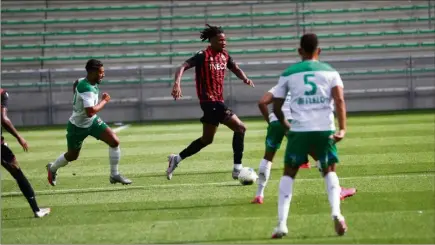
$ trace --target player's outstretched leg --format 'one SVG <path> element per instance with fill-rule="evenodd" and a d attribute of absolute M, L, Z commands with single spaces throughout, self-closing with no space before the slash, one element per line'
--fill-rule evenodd
<path fill-rule="evenodd" d="M 79 156 L 81 148 L 77 148 L 79 149 L 68 149 L 67 153 L 63 153 L 53 162 L 51 162 L 46 165 L 47 171 L 47 178 L 50 185 L 55 186 L 56 186 L 57 174 L 58 169 L 65 166 L 70 162 L 77 160 Z"/>
<path fill-rule="evenodd" d="M 54 186 L 58 183 L 56 181 L 57 179 L 57 173 L 58 169 L 64 167 L 73 161 L 77 160 L 80 154 L 81 149 L 83 142 L 89 134 L 89 130 L 87 129 L 80 128 L 74 125 L 70 122 L 68 122 L 67 127 L 67 133 L 66 137 L 67 141 L 67 148 L 68 148 L 67 152 L 63 153 L 53 162 L 51 162 L 46 165 L 48 178 L 47 178 L 50 185 Z"/>
<path fill-rule="evenodd" d="M 226 120 L 222 122 L 225 125 L 229 128 L 234 132 L 233 137 L 232 143 L 233 153 L 233 161 L 234 165 L 233 166 L 232 177 L 233 179 L 237 179 L 241 169 L 243 168 L 242 159 L 243 159 L 244 145 L 244 140 L 246 129 L 246 127 L 242 121 L 235 114 L 231 114 Z"/>
<path fill-rule="evenodd" d="M 105 142 L 109 147 L 109 155 L 110 171 L 110 175 L 109 179 L 110 183 L 114 184 L 116 183 L 120 183 L 124 185 L 127 185 L 132 183 L 132 181 L 125 177 L 120 174 L 118 168 L 121 155 L 120 143 L 118 138 L 116 134 L 112 131 L 110 127 L 106 127 L 103 132 L 99 135 L 99 139 Z"/>
<path fill-rule="evenodd" d="M 187 158 L 197 153 L 205 147 L 213 142 L 214 136 L 217 130 L 217 126 L 216 125 L 203 122 L 203 132 L 201 137 L 193 141 L 188 147 L 181 151 L 178 155 L 172 154 L 168 156 L 168 167 L 166 172 L 168 180 L 171 180 L 174 171 L 178 166 L 178 165 L 182 160 Z"/>
<path fill-rule="evenodd" d="M 263 158 L 260 162 L 258 173 L 258 186 L 255 198 L 250 202 L 256 204 L 262 204 L 264 196 L 264 190 L 270 177 L 272 162 L 276 152 L 280 147 L 285 134 L 285 128 L 281 125 L 279 121 L 274 121 L 269 123 L 267 130 L 267 133 L 265 141 L 265 153 Z"/>
<path fill-rule="evenodd" d="M 44 217 L 50 213 L 50 208 L 39 208 L 39 207 L 36 201 L 35 193 L 32 186 L 22 171 L 14 155 L 10 149 L 6 145 L 2 144 L 1 150 L 2 154 L 1 158 L 3 159 L 1 163 L 4 168 L 11 174 L 16 181 L 21 191 L 25 197 L 29 204 L 36 218 Z"/>

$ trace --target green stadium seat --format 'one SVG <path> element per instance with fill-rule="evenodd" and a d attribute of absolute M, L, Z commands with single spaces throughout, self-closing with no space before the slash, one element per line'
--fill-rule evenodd
<path fill-rule="evenodd" d="M 39 61 L 62 60 L 84 60 L 92 58 L 99 59 L 109 59 L 132 58 L 148 58 L 171 57 L 183 57 L 192 55 L 192 53 L 187 51 L 183 52 L 173 52 L 151 53 L 118 54 L 98 55 L 83 55 L 61 56 L 50 56 L 28 57 L 2 57 L 1 62 L 16 62 Z M 431 47 L 435 46 L 435 42 L 414 42 L 410 43 L 399 43 L 377 44 L 353 45 L 339 45 L 326 47 L 322 47 L 322 49 L 327 51 L 334 50 L 350 50 L 373 49 L 406 48 Z M 256 54 L 275 53 L 296 52 L 296 48 L 282 48 L 276 49 L 271 48 L 267 49 L 234 49 L 230 51 L 230 54 Z"/>
<path fill-rule="evenodd" d="M 118 11 L 123 10 L 127 11 L 130 10 L 153 9 L 158 9 L 166 6 L 158 5 L 147 4 L 143 5 L 110 6 L 89 6 L 71 7 L 49 8 L 18 8 L 2 9 L 0 13 L 23 13 L 50 12 L 72 12 L 95 11 Z M 302 10 L 299 14 L 309 15 L 310 14 L 332 14 L 351 13 L 372 12 L 395 11 L 420 10 L 429 9 L 428 4 L 422 4 L 418 5 L 408 5 L 385 7 L 352 8 L 344 9 L 330 9 L 308 10 Z M 220 6 L 227 6 L 236 5 L 240 3 L 228 3 L 210 2 L 212 3 L 202 4 L 192 3 L 182 4 L 183 7 L 197 7 Z M 286 15 L 288 13 L 279 11 L 277 12 L 270 11 L 266 12 L 271 16 L 274 15 L 276 16 L 281 14 Z M 190 19 L 192 16 L 181 16 L 170 18 L 171 19 Z M 232 15 L 239 17 L 246 17 L 244 16 L 238 16 L 242 13 L 233 13 Z M 225 18 L 226 14 L 221 14 L 222 17 L 215 17 L 218 18 Z M 220 16 L 218 14 L 214 16 Z"/>
<path fill-rule="evenodd" d="M 61 43 L 47 44 L 21 44 L 3 45 L 2 50 L 17 49 L 25 49 L 48 48 L 72 48 L 95 47 L 102 47 L 109 46 L 113 47 L 118 46 L 129 46 L 152 45 L 163 45 L 188 44 L 201 43 L 202 41 L 198 39 L 178 39 L 173 40 L 165 40 L 127 41 L 92 42 Z M 414 29 L 412 30 L 404 30 L 365 32 L 336 33 L 320 34 L 318 36 L 323 39 L 328 38 L 340 38 L 357 37 L 376 36 L 401 35 L 435 34 L 435 29 L 424 29 L 422 30 Z M 287 35 L 285 36 L 273 36 L 231 37 L 227 39 L 230 42 L 265 41 L 297 40 L 301 37 L 293 35 Z"/>
<path fill-rule="evenodd" d="M 41 32 L 9 32 L 11 31 L 2 32 L 2 37 L 36 36 L 72 35 L 115 34 L 140 33 L 156 33 L 160 31 L 163 32 L 189 32 L 187 31 L 196 32 L 201 31 L 204 27 L 167 27 L 162 29 L 154 28 L 138 28 L 120 29 L 98 30 L 55 31 Z M 340 25 L 346 26 L 349 25 L 377 24 L 390 23 L 415 22 L 422 22 L 435 21 L 435 17 L 411 17 L 407 18 L 398 18 L 378 19 L 356 20 L 319 21 L 305 22 L 298 24 L 303 27 L 335 26 Z M 262 29 L 289 28 L 297 26 L 293 23 L 287 24 L 274 24 L 264 24 L 242 25 L 232 25 L 222 26 L 226 30 L 253 29 Z"/>
<path fill-rule="evenodd" d="M 347 71 L 339 72 L 343 76 L 357 76 L 384 75 L 405 74 L 411 71 L 408 69 L 374 69 L 370 70 L 361 70 Z M 110 80 L 104 81 L 105 84 L 118 85 L 148 83 L 173 83 L 173 78 L 169 77 L 167 78 L 158 78 L 139 80 L 135 79 L 119 80 Z M 38 87 L 48 87 L 50 84 L 46 83 L 18 82 L 20 83 L 2 84 L 2 87 L 7 88 L 15 88 Z M 260 79 L 274 79 L 278 78 L 279 74 L 262 74 L 258 75 L 251 75 L 250 78 L 259 80 Z M 416 68 L 412 69 L 413 74 L 435 72 L 435 68 L 432 67 L 428 68 Z M 71 82 L 66 82 L 56 82 L 51 86 L 71 86 Z M 195 78 L 191 77 L 183 77 L 182 82 L 185 83 L 193 82 Z"/>

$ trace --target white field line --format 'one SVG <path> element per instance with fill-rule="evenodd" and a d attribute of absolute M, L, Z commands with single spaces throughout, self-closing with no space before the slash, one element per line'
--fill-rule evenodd
<path fill-rule="evenodd" d="M 125 125 L 118 127 L 112 130 L 116 133 L 117 133 L 123 130 L 128 128 L 129 127 L 131 126 L 128 124 L 126 125 Z"/>
<path fill-rule="evenodd" d="M 137 186 L 131 185 L 132 186 L 110 187 L 82 188 L 80 189 L 70 189 L 52 190 L 34 191 L 39 195 L 62 194 L 85 193 L 89 192 L 108 191 L 132 190 L 139 189 L 165 188 L 178 187 L 190 187 L 195 186 L 199 187 L 204 186 L 214 186 L 237 185 L 241 185 L 236 181 L 228 181 L 224 182 L 219 182 L 197 183 L 188 183 L 166 184 L 144 185 Z M 341 180 L 370 179 L 402 178 L 421 177 L 426 177 L 431 176 L 435 177 L 435 174 L 418 174 L 414 175 L 388 175 L 366 176 L 362 176 L 348 177 L 338 178 Z M 20 192 L 5 192 L 1 194 L 1 197 L 21 196 L 23 194 Z M 313 178 L 297 179 L 297 182 L 302 182 L 319 181 L 320 177 L 318 178 Z M 271 183 L 279 182 L 279 179 L 275 180 L 270 180 L 267 182 Z"/>

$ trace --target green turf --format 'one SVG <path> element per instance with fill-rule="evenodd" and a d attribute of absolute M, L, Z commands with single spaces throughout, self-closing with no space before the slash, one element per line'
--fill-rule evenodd
<path fill-rule="evenodd" d="M 255 194 L 256 186 L 242 186 L 231 178 L 232 160 L 231 131 L 221 126 L 213 144 L 194 156 L 182 162 L 171 181 L 167 181 L 164 173 L 167 165 L 166 156 L 170 153 L 177 153 L 200 135 L 201 125 L 193 122 L 134 125 L 118 134 L 121 140 L 122 157 L 120 171 L 135 182 L 129 186 L 111 185 L 108 180 L 109 170 L 107 145 L 90 137 L 86 141 L 79 160 L 60 170 L 56 187 L 49 186 L 46 180 L 45 164 L 60 155 L 66 149 L 65 128 L 26 130 L 22 134 L 29 141 L 30 152 L 24 154 L 9 134 L 6 138 L 38 194 L 37 198 L 40 206 L 50 206 L 53 210 L 51 215 L 42 219 L 35 219 L 12 178 L 2 169 L 2 203 L 1 243 L 234 243 L 435 243 L 435 219 L 434 112 L 387 114 L 350 116 L 347 137 L 338 145 L 341 162 L 337 170 L 342 186 L 358 188 L 357 195 L 342 202 L 342 210 L 349 226 L 349 232 L 343 237 L 336 237 L 329 214 L 330 210 L 324 184 L 316 169 L 302 170 L 296 181 L 289 221 L 289 235 L 281 240 L 269 240 L 276 221 L 277 213 L 277 188 L 281 172 L 284 146 L 277 155 L 263 205 L 253 205 L 249 203 Z M 249 119 L 245 145 L 244 164 L 256 169 L 264 151 L 265 122 Z"/>

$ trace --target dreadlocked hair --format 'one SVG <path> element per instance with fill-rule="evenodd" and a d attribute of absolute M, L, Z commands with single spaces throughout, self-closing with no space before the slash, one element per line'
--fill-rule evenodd
<path fill-rule="evenodd" d="M 210 39 L 220 34 L 224 33 L 223 29 L 221 27 L 215 26 L 211 26 L 208 24 L 205 25 L 207 26 L 202 32 L 201 30 L 201 35 L 200 37 L 203 42 L 207 40 L 210 41 Z"/>

